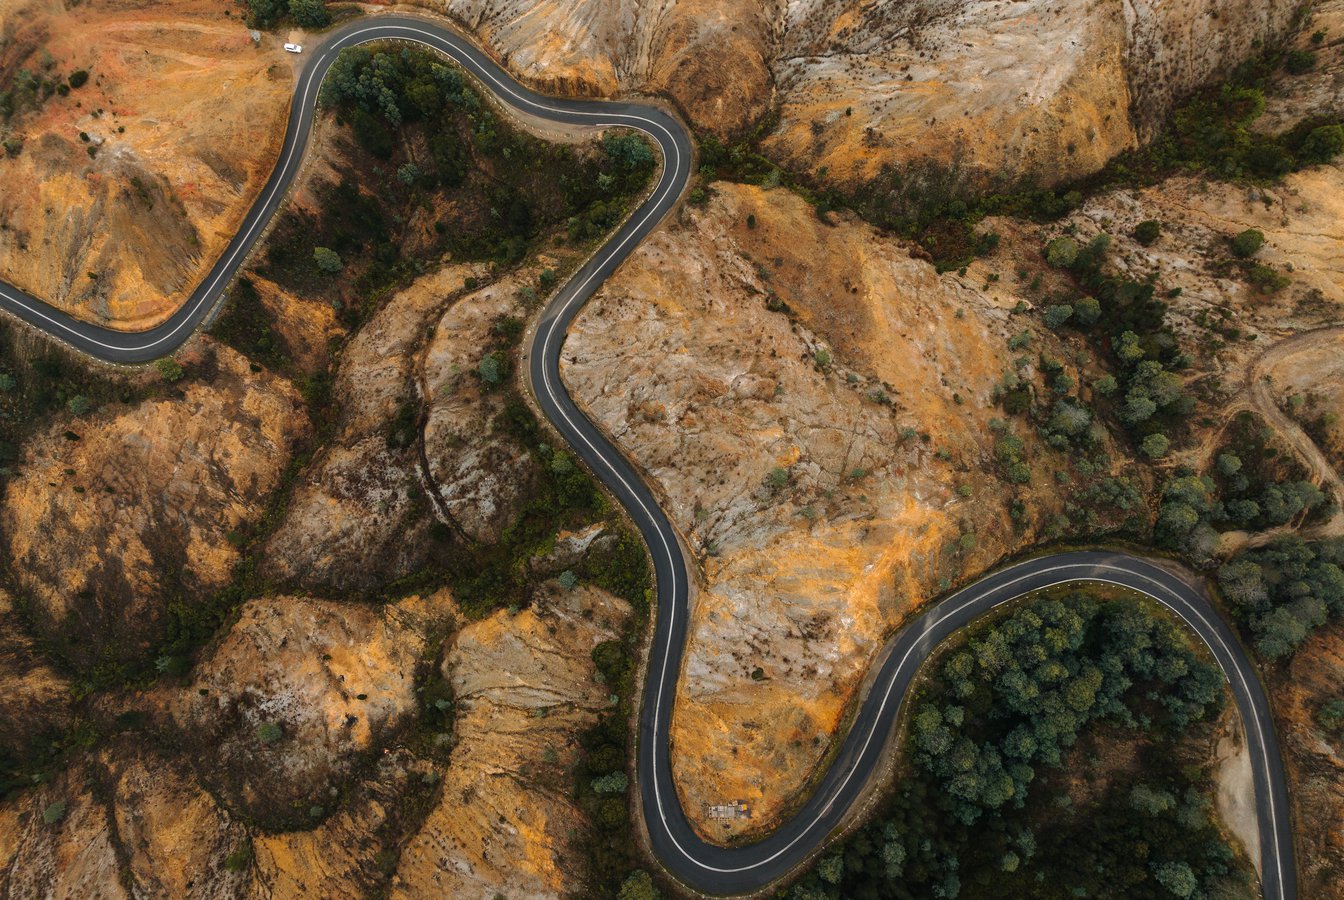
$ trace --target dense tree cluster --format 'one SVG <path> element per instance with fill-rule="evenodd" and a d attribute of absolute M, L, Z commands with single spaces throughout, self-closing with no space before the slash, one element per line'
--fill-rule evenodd
<path fill-rule="evenodd" d="M 1232 530 L 1258 531 L 1308 521 L 1328 508 L 1327 496 L 1305 477 L 1305 471 L 1286 454 L 1281 454 L 1273 442 L 1273 434 L 1249 413 L 1241 413 L 1225 433 L 1225 443 L 1215 455 L 1208 473 L 1197 474 L 1182 466 L 1163 487 L 1154 533 L 1157 542 L 1202 564 L 1213 559 L 1222 532 Z"/>
<path fill-rule="evenodd" d="M 249 14 L 248 18 L 249 24 L 256 28 L 265 29 L 273 27 L 287 16 L 291 17 L 296 25 L 307 28 L 321 28 L 331 23 L 331 17 L 324 0 L 247 0 Z"/>
<path fill-rule="evenodd" d="M 283 212 L 268 243 L 266 277 L 291 290 L 328 291 L 339 285 L 341 296 L 333 302 L 345 327 L 356 329 L 385 296 L 424 270 L 424 260 L 450 253 L 455 259 L 489 261 L 505 267 L 522 261 L 542 234 L 559 229 L 580 246 L 603 236 L 625 216 L 633 195 L 647 184 L 656 163 L 652 149 L 637 135 L 610 133 L 597 145 L 552 144 L 532 137 L 499 118 L 462 72 L 427 50 L 373 46 L 343 50 L 323 84 L 320 99 L 348 129 L 355 146 L 338 182 L 319 188 L 321 215 L 297 207 Z M 268 365 L 285 360 L 266 333 L 274 329 L 262 321 L 234 321 L 230 331 L 267 347 Z M 545 293 L 555 286 L 556 274 L 548 270 L 529 291 Z M 498 362 L 486 364 L 486 376 L 507 374 Z M 261 310 L 253 303 L 250 318 Z"/>
<path fill-rule="evenodd" d="M 915 703 L 908 742 L 915 766 L 881 815 L 827 857 L 793 890 L 794 898 L 883 898 L 1007 896 L 1102 896 L 1117 879 L 1139 895 L 1161 896 L 1167 881 L 1191 881 L 1201 891 L 1227 875 L 1231 854 L 1208 819 L 1204 794 L 1180 771 L 1163 764 L 1167 748 L 1193 723 L 1206 720 L 1222 708 L 1222 674 L 1194 653 L 1176 626 L 1133 601 L 1099 602 L 1081 593 L 1063 599 L 1035 601 L 993 623 L 976 627 L 963 646 L 938 664 L 935 690 Z M 1132 779 L 1117 781 L 1097 809 L 1077 811 L 1077 822 L 1031 789 L 1060 765 L 1088 726 L 1100 722 L 1146 734 L 1156 753 Z M 1074 852 L 1090 856 L 1086 868 L 1073 866 Z M 1004 894 L 1005 878 L 1018 886 Z M 1161 844 L 1144 841 L 1160 833 Z"/>
<path fill-rule="evenodd" d="M 1245 551 L 1222 566 L 1218 572 L 1218 581 L 1225 598 L 1236 615 L 1251 631 L 1258 651 L 1269 658 L 1289 656 L 1317 628 L 1344 611 L 1344 541 L 1334 540 L 1307 543 L 1295 535 L 1285 535 L 1263 548 Z"/>

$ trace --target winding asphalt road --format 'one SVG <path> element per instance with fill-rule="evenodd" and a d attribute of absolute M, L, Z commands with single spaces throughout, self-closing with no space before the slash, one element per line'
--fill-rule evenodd
<path fill-rule="evenodd" d="M 299 80 L 279 162 L 237 234 L 200 286 L 171 318 L 151 330 L 129 334 L 82 322 L 9 285 L 0 283 L 0 307 L 62 342 L 105 362 L 139 364 L 173 353 L 208 318 L 230 280 L 282 202 L 300 167 L 314 116 L 319 84 L 341 48 L 384 39 L 422 43 L 455 59 L 509 106 L 529 115 L 569 125 L 634 127 L 657 143 L 665 160 L 660 180 L 645 203 L 549 303 L 533 335 L 528 374 L 542 411 L 632 516 L 651 552 L 657 584 L 656 619 L 639 724 L 638 783 L 645 822 L 654 852 L 670 874 L 689 887 L 712 895 L 757 891 L 795 869 L 820 847 L 861 797 L 897 722 L 904 696 L 921 662 L 941 640 L 995 607 L 1033 590 L 1073 581 L 1099 581 L 1139 590 L 1176 612 L 1206 642 L 1228 678 L 1245 726 L 1253 764 L 1266 898 L 1296 898 L 1293 846 L 1284 771 L 1267 700 L 1254 668 L 1231 629 L 1200 591 L 1159 565 L 1138 558 L 1102 552 L 1069 553 L 1027 561 L 995 573 L 926 609 L 897 635 L 829 771 L 801 810 L 764 840 L 748 846 L 722 848 L 703 842 L 689 825 L 675 790 L 669 759 L 669 725 L 687 630 L 689 571 L 675 532 L 642 479 L 577 407 L 559 379 L 560 354 L 567 326 L 597 288 L 676 204 L 692 173 L 693 149 L 689 135 L 674 117 L 651 105 L 557 99 L 540 95 L 518 84 L 470 42 L 450 30 L 419 18 L 390 15 L 358 20 L 324 36 L 319 46 L 311 47 Z"/>

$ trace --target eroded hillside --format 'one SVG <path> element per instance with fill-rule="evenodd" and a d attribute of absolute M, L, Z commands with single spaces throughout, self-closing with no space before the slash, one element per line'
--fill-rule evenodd
<path fill-rule="evenodd" d="M 182 303 L 219 256 L 271 172 L 279 152 L 292 88 L 291 59 L 269 35 L 256 47 L 230 0 L 182 0 L 153 4 L 129 4 L 100 0 L 68 5 L 57 0 L 6 0 L 0 7 L 0 91 L 6 108 L 0 130 L 5 150 L 0 165 L 0 278 L 83 318 L 118 328 L 144 329 L 161 321 Z"/>
<path fill-rule="evenodd" d="M 765 145 L 783 163 L 850 184 L 871 180 L 887 165 L 926 161 L 976 177 L 1033 178 L 1052 183 L 1095 171 L 1115 154 L 1153 136 L 1178 99 L 1228 70 L 1255 47 L 1287 33 L 1300 5 L 1294 0 L 1204 0 L 1180 4 L 1149 2 L 1054 3 L 1043 0 L 918 0 L 908 3 L 751 1 L 724 5 L 678 0 L 647 4 L 616 0 L 537 4 L 508 0 L 420 0 L 420 5 L 458 19 L 487 42 L 517 74 L 549 90 L 607 95 L 633 91 L 666 92 L 699 130 L 733 135 L 776 108 Z"/>
<path fill-rule="evenodd" d="M 0 883 L 9 893 L 126 896 L 566 895 L 613 887 L 631 869 L 627 729 L 644 588 L 641 548 L 518 395 L 519 341 L 542 299 L 625 208 L 561 186 L 613 177 L 600 145 L 555 155 L 533 142 L 490 153 L 469 116 L 442 129 L 366 130 L 362 147 L 328 117 L 314 139 L 318 154 L 267 246 L 233 289 L 225 317 L 173 368 L 122 378 L 93 406 L 49 366 L 11 359 L 21 392 L 49 392 L 10 470 L 0 523 L 8 558 L 0 669 L 15 682 L 0 704 L 5 759 L 44 753 L 41 784 L 0 804 Z M 760 833 L 796 804 L 833 743 L 882 641 L 920 605 L 1012 554 L 1052 539 L 1165 541 L 1160 511 L 1193 474 L 1231 491 L 1229 441 L 1274 425 L 1240 492 L 1311 481 L 1321 497 L 1277 523 L 1259 509 L 1235 522 L 1212 496 L 1192 527 L 1210 565 L 1285 528 L 1338 529 L 1338 388 L 1329 335 L 1297 335 L 1338 319 L 1340 168 L 1308 166 L 1269 186 L 1187 177 L 1084 197 L 1060 220 L 984 219 L 979 258 L 940 272 L 921 248 L 787 191 L 712 180 L 614 276 L 576 323 L 562 366 L 575 395 L 643 469 L 690 544 L 700 583 L 674 720 L 674 769 L 688 814 L 714 840 Z M 1287 4 L 789 4 L 519 4 L 503 1 L 446 5 L 526 78 L 563 92 L 668 91 L 703 129 L 741 129 L 777 103 L 782 113 L 759 147 L 797 170 L 863 181 L 885 164 L 923 156 L 1004 176 L 1075 176 L 1154 132 L 1175 98 L 1288 26 Z M 172 22 L 110 25 L 161 13 L 95 4 L 30 9 L 151 43 L 154 73 L 114 36 L 82 86 L 15 117 L 13 127 L 50 129 L 0 164 L 36 179 L 79 162 L 83 187 L 133 176 L 97 168 L 138 152 L 130 111 L 111 119 L 120 131 L 43 156 L 93 95 L 149 118 L 169 94 L 129 98 L 125 82 L 190 64 L 230 73 L 280 120 L 289 73 L 254 68 L 269 50 L 198 59 L 172 42 L 207 5 L 171 4 Z M 1165 431 L 1125 421 L 1136 368 L 1120 356 L 1114 296 L 1087 305 L 1082 288 L 1108 277 L 1166 307 L 1134 352 L 1154 363 Z M 194 230 L 202 244 L 246 203 L 248 176 L 197 186 L 217 218 L 127 189 L 89 214 L 114 222 L 138 201 L 178 218 L 163 247 Z M 123 323 L 151 320 L 193 275 L 178 262 L 153 311 L 73 293 L 72 308 Z M 1329 809 L 1337 788 L 1316 744 L 1295 747 L 1314 809 Z M 239 126 L 234 108 L 157 135 L 154 160 L 191 159 L 173 137 Z M 1315 77 L 1291 82 L 1319 113 L 1338 109 L 1337 60 L 1322 55 Z M 160 288 L 122 258 L 99 255 L 141 300 Z M 1060 237 L 1098 262 L 1094 273 L 1043 250 Z M 232 52 L 237 22 L 189 26 Z M 1246 228 L 1261 229 L 1265 244 L 1243 260 L 1229 249 Z M 709 804 L 748 801 L 752 819 L 713 820 Z M 1267 119 L 1289 125 L 1290 108 L 1271 96 Z M 406 170 L 443 155 L 458 172 Z M 63 47 L 53 32 L 6 45 Z M 1326 663 L 1303 678 L 1329 686 Z M 0 406 L 14 420 L 12 381 Z"/>

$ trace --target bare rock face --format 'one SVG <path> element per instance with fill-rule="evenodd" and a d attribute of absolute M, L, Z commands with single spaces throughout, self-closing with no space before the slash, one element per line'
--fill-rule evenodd
<path fill-rule="evenodd" d="M 1006 512 L 1014 491 L 994 473 L 993 386 L 1015 364 L 1006 338 L 1028 323 L 1009 314 L 1019 298 L 1008 288 L 986 293 L 911 257 L 908 248 L 855 223 L 822 224 L 802 199 L 786 191 L 719 184 L 705 213 L 690 213 L 690 226 L 654 234 L 578 317 L 566 346 L 561 370 L 574 395 L 649 475 L 670 515 L 687 536 L 703 571 L 673 721 L 673 764 L 686 809 L 712 838 L 766 827 L 819 763 L 883 637 L 924 600 L 1033 540 L 1033 529 L 1012 526 Z M 706 804 L 749 800 L 755 820 L 711 824 L 702 816 Z M 1060 359 L 1068 356 L 1044 334 L 1032 347 Z M 1036 461 L 1047 459 L 1031 433 L 1019 433 Z M 1046 512 L 1059 503 L 1047 486 L 1034 500 Z"/>
<path fill-rule="evenodd" d="M 1338 699 L 1344 687 L 1344 636 L 1336 625 L 1316 634 L 1296 653 L 1286 674 L 1275 686 L 1275 705 L 1286 726 L 1284 745 L 1296 822 L 1337 822 L 1344 813 L 1344 735 L 1321 726 L 1318 716 L 1326 702 Z M 1344 877 L 1344 837 L 1337 828 L 1304 828 L 1298 834 L 1303 896 L 1340 897 Z"/>
<path fill-rule="evenodd" d="M 423 353 L 421 376 L 424 395 L 429 401 L 423 436 L 428 482 L 435 486 L 435 502 L 442 515 L 472 541 L 497 542 L 504 527 L 515 518 L 538 473 L 528 449 L 493 425 L 496 418 L 504 411 L 505 399 L 498 390 L 489 390 L 476 373 L 496 325 L 503 317 L 524 315 L 517 298 L 526 277 L 514 277 L 488 286 L 461 299 L 440 319 Z"/>
<path fill-rule="evenodd" d="M 157 756 L 122 739 L 93 757 L 85 757 L 49 784 L 21 795 L 0 808 L 0 893 L 7 897 L 113 898 L 178 897 L 206 900 L 241 896 L 250 876 L 239 868 L 226 866 L 227 857 L 247 841 L 246 829 L 227 815 L 197 784 L 185 762 Z"/>
<path fill-rule="evenodd" d="M 740 133 L 777 101 L 780 116 L 765 146 L 796 168 L 814 172 L 825 166 L 829 179 L 855 184 L 874 178 L 887 166 L 930 160 L 957 178 L 981 180 L 994 176 L 1055 182 L 1093 172 L 1117 153 L 1152 135 L 1174 103 L 1290 29 L 1299 4 L 1293 0 L 1197 0 L 1188 3 L 1112 0 L 1089 4 L 1018 0 L 916 0 L 902 4 L 808 0 L 722 4 L 700 0 L 544 2 L 513 0 L 420 0 L 421 4 L 457 18 L 497 51 L 515 73 L 550 90 L 608 95 L 639 90 L 668 94 L 698 128 L 721 134 Z"/>
<path fill-rule="evenodd" d="M 425 530 L 431 518 L 414 514 L 421 489 L 417 475 L 420 391 L 416 379 L 424 334 L 474 269 L 460 266 L 442 269 L 395 296 L 347 345 L 333 387 L 333 395 L 340 398 L 341 419 L 331 442 L 301 476 L 282 523 L 267 545 L 267 562 L 278 581 L 303 589 L 345 594 L 369 589 L 412 571 L 423 561 Z M 402 432 L 392 433 L 400 412 Z"/>
<path fill-rule="evenodd" d="M 125 855 L 125 866 L 137 897 L 231 898 L 239 896 L 251 876 L 242 866 L 226 866 L 229 857 L 248 841 L 247 829 L 218 804 L 196 781 L 185 759 L 166 760 L 123 745 L 101 752 L 98 760 L 105 772 L 110 791 L 109 810 L 117 843 Z"/>
<path fill-rule="evenodd" d="M 89 897 L 129 900 L 132 896 L 121 881 L 115 834 L 110 823 L 107 805 L 95 796 L 97 769 L 84 764 L 64 771 L 50 783 L 21 796 L 0 808 L 0 889 L 9 897 L 48 897 L 70 900 Z"/>
<path fill-rule="evenodd" d="M 391 867 L 396 864 L 402 837 L 417 826 L 419 813 L 436 795 L 440 779 L 433 765 L 400 748 L 379 757 L 368 776 L 348 790 L 352 796 L 332 816 L 312 830 L 262 836 L 255 838 L 256 876 L 249 897 L 279 900 L 283 898 L 376 896 L 384 892 Z"/>
<path fill-rule="evenodd" d="M 273 826 L 308 822 L 312 808 L 330 803 L 358 762 L 384 743 L 418 710 L 414 689 L 416 669 L 424 643 L 423 621 L 400 614 L 399 609 L 281 597 L 246 603 L 232 629 L 196 668 L 192 686 L 176 702 L 173 714 L 186 739 L 197 748 L 197 774 L 234 810 Z"/>
<path fill-rule="evenodd" d="M 462 629 L 444 659 L 443 673 L 451 682 L 458 709 L 456 723 L 457 742 L 438 798 L 417 835 L 405 846 L 391 895 L 401 900 L 430 896 L 474 896 L 545 897 L 575 895 L 583 891 L 582 865 L 574 850 L 574 832 L 587 826 L 569 798 L 572 787 L 570 769 L 576 761 L 577 735 L 596 721 L 597 713 L 609 704 L 609 689 L 595 682 L 591 651 L 598 643 L 616 636 L 629 613 L 627 604 L 593 588 L 559 592 L 512 616 L 504 610 Z"/>
<path fill-rule="evenodd" d="M 469 540 L 493 541 L 514 517 L 536 471 L 527 450 L 492 426 L 504 403 L 501 393 L 484 391 L 477 369 L 500 316 L 519 312 L 517 294 L 523 278 L 510 279 L 468 292 L 463 286 L 467 278 L 485 275 L 478 266 L 449 266 L 420 279 L 394 298 L 349 344 L 332 391 L 341 399 L 342 417 L 333 440 L 301 477 L 283 523 L 267 545 L 268 564 L 279 581 L 307 590 L 348 593 L 368 590 L 416 570 L 432 551 L 428 530 L 436 518 Z"/>
<path fill-rule="evenodd" d="M 137 661 L 162 636 L 169 602 L 195 603 L 227 584 L 240 555 L 228 535 L 257 519 L 279 481 L 294 446 L 309 430 L 300 398 L 287 381 L 248 371 L 247 362 L 225 347 L 211 348 L 216 372 L 211 378 L 186 385 L 182 399 L 148 401 L 133 408 L 111 408 L 86 420 L 63 420 L 26 446 L 21 473 L 9 482 L 0 519 L 19 587 L 28 595 L 37 626 L 75 660 Z"/>
<path fill-rule="evenodd" d="M 4 135 L 23 150 L 0 157 L 0 222 L 0 276 L 78 316 L 114 327 L 145 329 L 167 318 L 205 274 L 229 241 L 275 164 L 284 132 L 295 62 L 273 40 L 255 48 L 229 0 L 177 0 L 155 4 L 85 3 L 70 5 L 21 0 L 0 6 L 0 33 L 6 37 L 0 59 L 0 79 L 11 84 L 21 68 L 62 83 L 77 69 L 89 72 L 87 84 L 20 110 Z"/>

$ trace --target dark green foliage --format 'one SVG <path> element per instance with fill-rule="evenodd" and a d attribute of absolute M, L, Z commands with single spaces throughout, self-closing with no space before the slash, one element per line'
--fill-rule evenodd
<path fill-rule="evenodd" d="M 1302 143 L 1299 155 L 1305 163 L 1315 164 L 1328 162 L 1344 151 L 1344 126 L 1336 124 L 1317 127 L 1308 132 Z"/>
<path fill-rule="evenodd" d="M 603 136 L 602 149 L 617 171 L 626 172 L 643 172 L 647 174 L 654 166 L 654 155 L 647 142 L 634 133 L 620 133 L 609 131 Z"/>
<path fill-rule="evenodd" d="M 326 7 L 324 0 L 289 0 L 289 12 L 297 24 L 306 28 L 322 28 L 331 23 L 331 17 Z"/>
<path fill-rule="evenodd" d="M 1257 650 L 1269 658 L 1289 656 L 1317 628 L 1344 612 L 1344 543 L 1337 540 L 1306 542 L 1294 534 L 1278 538 L 1267 547 L 1242 552 L 1218 570 L 1218 580 L 1224 596 L 1237 616 L 1253 635 Z"/>
<path fill-rule="evenodd" d="M 306 28 L 322 28 L 331 23 L 331 16 L 323 0 L 247 0 L 249 12 L 248 19 L 250 26 L 261 29 L 267 29 L 276 25 L 287 16 L 291 17 L 296 25 Z"/>
<path fill-rule="evenodd" d="M 1326 496 L 1306 478 L 1306 470 L 1272 444 L 1272 433 L 1248 413 L 1240 414 L 1225 433 L 1226 443 L 1217 455 L 1211 471 L 1199 477 L 1183 469 L 1164 486 L 1154 535 L 1161 545 L 1179 551 L 1199 563 L 1210 561 L 1221 531 L 1234 530 L 1258 531 L 1297 522 L 1309 522 L 1326 509 Z"/>
<path fill-rule="evenodd" d="M 1303 49 L 1293 49 L 1286 54 L 1284 60 L 1284 69 L 1292 75 L 1302 75 L 1312 70 L 1316 66 L 1317 57 L 1315 51 Z"/>
<path fill-rule="evenodd" d="M 1238 258 L 1247 259 L 1256 254 L 1263 245 L 1265 238 L 1263 233 L 1255 229 L 1248 229 L 1233 237 L 1230 243 L 1231 252 Z"/>
<path fill-rule="evenodd" d="M 209 330 L 215 337 L 237 350 L 255 363 L 277 371 L 284 371 L 290 357 L 290 350 L 277 329 L 273 316 L 263 303 L 252 281 L 245 276 L 240 276 L 233 286 L 223 312 Z"/>
<path fill-rule="evenodd" d="M 1134 235 L 1136 241 L 1144 246 L 1149 246 L 1156 242 L 1160 236 L 1162 231 L 1160 222 L 1153 220 L 1147 220 L 1142 222 L 1135 228 Z"/>
<path fill-rule="evenodd" d="M 627 214 L 631 195 L 644 187 L 655 168 L 652 150 L 639 136 L 609 132 L 598 149 L 551 144 L 529 136 L 497 117 L 457 68 L 429 51 L 373 46 L 343 50 L 322 85 L 320 102 L 338 110 L 359 148 L 372 157 L 362 168 L 375 170 L 395 191 L 371 189 L 381 196 L 392 194 L 408 208 L 388 211 L 376 196 L 363 196 L 350 177 L 326 200 L 323 218 L 315 223 L 299 213 L 287 213 L 271 242 L 272 276 L 295 288 L 306 278 L 293 262 L 316 247 L 328 247 L 361 275 L 346 278 L 371 303 L 414 274 L 415 263 L 402 257 L 402 241 L 413 237 L 418 249 L 423 235 L 406 232 L 412 205 L 420 205 L 421 191 L 438 189 L 453 217 L 433 223 L 435 252 L 507 266 L 521 262 L 542 232 L 567 224 L 570 241 L 581 245 L 604 235 Z M 342 308 L 344 324 L 356 327 L 369 308 L 363 303 Z"/>
<path fill-rule="evenodd" d="M 68 78 L 69 87 L 76 90 L 86 84 L 89 78 L 89 74 L 87 70 L 80 69 L 73 72 Z"/>
<path fill-rule="evenodd" d="M 795 888 L 791 896 L 852 898 L 1162 896 L 1162 867 L 1186 867 L 1205 892 L 1226 877 L 1233 856 L 1208 818 L 1206 796 L 1172 758 L 1171 749 L 1192 724 L 1206 721 L 1222 708 L 1223 680 L 1216 667 L 1194 655 L 1180 629 L 1133 600 L 1100 602 L 1077 593 L 1063 599 L 1034 601 L 995 622 L 974 627 L 964 645 L 941 658 L 932 690 L 913 702 L 909 741 L 914 765 L 875 820 L 854 833 Z M 1074 742 L 1103 722 L 1110 731 L 1142 734 L 1143 768 L 1117 777 L 1096 806 L 1063 813 L 1040 786 L 1063 762 Z"/>

